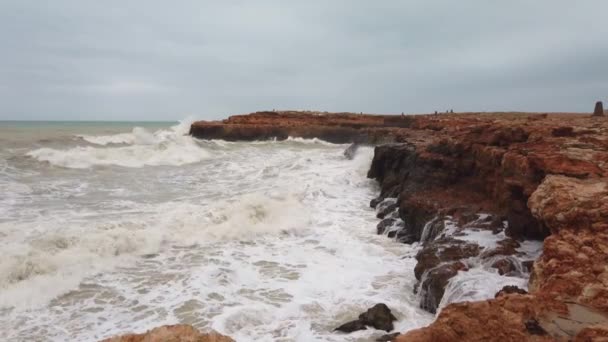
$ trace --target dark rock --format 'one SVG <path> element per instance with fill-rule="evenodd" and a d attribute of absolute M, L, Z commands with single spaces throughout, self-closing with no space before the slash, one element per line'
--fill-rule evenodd
<path fill-rule="evenodd" d="M 498 255 L 505 256 L 518 255 L 516 248 L 520 247 L 520 243 L 512 238 L 507 238 L 497 242 L 497 247 L 484 251 L 481 255 L 482 259 L 487 259 Z"/>
<path fill-rule="evenodd" d="M 360 330 L 366 330 L 367 328 L 365 324 L 360 320 L 355 320 L 346 323 L 333 330 L 336 331 L 340 331 L 342 332 L 349 333 Z"/>
<path fill-rule="evenodd" d="M 356 143 L 352 143 L 344 152 L 344 156 L 348 159 L 351 160 L 354 158 L 359 146 L 360 145 Z"/>
<path fill-rule="evenodd" d="M 455 262 L 447 264 L 443 264 L 430 270 L 427 274 L 425 274 L 420 285 L 420 292 L 421 296 L 420 307 L 434 314 L 444 294 L 447 285 L 450 279 L 456 275 L 461 270 L 466 270 L 466 266 L 461 262 Z"/>
<path fill-rule="evenodd" d="M 563 127 L 554 128 L 552 131 L 552 135 L 555 137 L 571 137 L 575 136 L 574 131 L 572 127 L 562 126 Z"/>
<path fill-rule="evenodd" d="M 505 286 L 495 294 L 495 298 L 497 298 L 502 295 L 511 294 L 520 294 L 524 295 L 529 293 L 528 292 L 516 286 L 510 285 L 506 285 L 508 286 Z"/>
<path fill-rule="evenodd" d="M 335 329 L 335 331 L 340 331 L 348 333 L 359 330 L 363 330 L 370 326 L 379 330 L 390 331 L 394 329 L 393 322 L 396 318 L 386 304 L 380 303 L 375 305 L 364 313 L 360 314 L 358 319 L 344 324 Z"/>
<path fill-rule="evenodd" d="M 593 116 L 604 116 L 603 104 L 601 101 L 597 101 L 595 105 Z"/>
<path fill-rule="evenodd" d="M 395 236 L 397 241 L 406 244 L 411 244 L 419 241 L 419 237 L 409 229 L 408 228 L 404 228 L 398 231 L 397 231 Z M 390 234 L 389 237 L 391 237 Z"/>
<path fill-rule="evenodd" d="M 397 203 L 392 203 L 381 207 L 378 209 L 377 218 L 382 219 L 396 210 L 398 206 Z"/>
<path fill-rule="evenodd" d="M 522 265 L 524 269 L 525 270 L 529 273 L 531 272 L 534 264 L 534 260 L 527 260 L 522 262 Z"/>
<path fill-rule="evenodd" d="M 529 320 L 527 320 L 524 324 L 528 332 L 533 335 L 546 335 L 547 333 L 534 318 Z"/>
<path fill-rule="evenodd" d="M 391 311 L 385 303 L 380 303 L 375 305 L 364 313 L 359 316 L 359 320 L 365 323 L 366 325 L 374 327 L 375 329 L 389 331 L 393 330 L 393 322 L 397 319 L 391 312 Z"/>
<path fill-rule="evenodd" d="M 481 248 L 477 244 L 451 238 L 446 238 L 438 240 L 426 245 L 422 250 L 417 253 L 416 258 L 418 262 L 414 270 L 416 279 L 420 280 L 424 272 L 433 268 L 444 262 L 456 261 L 479 255 Z"/>
<path fill-rule="evenodd" d="M 378 197 L 373 199 L 370 201 L 370 207 L 375 209 L 379 203 L 380 203 L 385 199 L 382 197 Z"/>
<path fill-rule="evenodd" d="M 389 228 L 393 226 L 397 220 L 393 218 L 386 218 L 379 222 L 376 228 L 377 228 L 377 234 L 380 235 L 385 233 L 387 228 Z"/>
<path fill-rule="evenodd" d="M 420 238 L 420 242 L 424 243 L 432 241 L 444 231 L 445 227 L 445 222 L 443 217 L 439 217 L 432 220 L 427 223 L 424 227 Z"/>
<path fill-rule="evenodd" d="M 379 337 L 374 341 L 379 342 L 390 342 L 395 340 L 398 335 L 399 337 L 400 333 L 398 332 L 396 333 L 386 334 Z"/>
<path fill-rule="evenodd" d="M 500 275 L 505 275 L 516 271 L 517 269 L 516 265 L 512 259 L 508 257 L 504 257 L 497 260 L 490 266 L 497 269 Z"/>

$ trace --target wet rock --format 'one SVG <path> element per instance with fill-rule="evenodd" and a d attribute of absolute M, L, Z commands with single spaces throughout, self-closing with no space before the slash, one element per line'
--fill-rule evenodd
<path fill-rule="evenodd" d="M 347 333 L 349 333 L 360 330 L 366 330 L 367 328 L 366 324 L 359 319 L 358 319 L 343 324 L 335 329 L 335 331 L 339 331 Z"/>
<path fill-rule="evenodd" d="M 376 228 L 377 228 L 377 234 L 380 235 L 385 233 L 387 228 L 389 228 L 393 226 L 397 221 L 397 219 L 391 218 L 386 218 L 379 222 Z"/>
<path fill-rule="evenodd" d="M 234 342 L 234 340 L 229 337 L 213 332 L 209 333 L 201 333 L 195 328 L 189 325 L 170 325 L 158 327 L 141 334 L 129 334 L 110 338 L 102 341 L 103 342 L 171 342 L 185 341 L 198 342 Z"/>
<path fill-rule="evenodd" d="M 391 311 L 383 302 L 375 305 L 364 313 L 360 314 L 358 319 L 353 321 L 348 322 L 335 329 L 335 330 L 349 333 L 350 332 L 367 329 L 367 326 L 372 327 L 378 330 L 390 331 L 394 329 L 393 322 L 397 319 L 391 312 Z"/>
<path fill-rule="evenodd" d="M 378 342 L 390 342 L 395 340 L 400 334 L 401 333 L 392 333 L 390 334 L 386 334 L 379 337 L 374 341 Z"/>
<path fill-rule="evenodd" d="M 595 105 L 593 116 L 604 116 L 603 104 L 601 101 L 597 101 Z"/>
<path fill-rule="evenodd" d="M 361 320 L 367 325 L 374 327 L 375 329 L 387 331 L 387 332 L 393 330 L 393 322 L 397 319 L 391 312 L 387 305 L 383 303 L 379 303 L 360 315 L 359 318 Z"/>
<path fill-rule="evenodd" d="M 516 249 L 520 247 L 520 243 L 514 239 L 510 238 L 506 238 L 497 242 L 497 246 L 494 248 L 486 250 L 481 253 L 481 259 L 487 259 L 492 257 L 501 255 L 502 256 L 506 256 L 517 255 L 518 253 Z"/>
<path fill-rule="evenodd" d="M 461 260 L 479 255 L 481 248 L 477 244 L 451 238 L 446 238 L 438 240 L 426 245 L 422 250 L 417 253 L 416 258 L 418 262 L 414 270 L 416 279 L 420 280 L 424 272 L 437 266 L 441 263 Z"/>
<path fill-rule="evenodd" d="M 395 237 L 398 242 L 406 244 L 411 244 L 419 241 L 419 238 L 416 233 L 411 231 L 412 230 L 404 226 L 404 228 L 396 232 L 396 233 Z"/>
<path fill-rule="evenodd" d="M 506 286 L 505 286 L 495 294 L 495 298 L 497 298 L 502 295 L 511 294 L 520 294 L 524 295 L 529 293 L 528 292 L 516 286 L 512 285 L 508 285 Z"/>
<path fill-rule="evenodd" d="M 350 160 L 354 159 L 354 158 L 359 146 L 360 145 L 356 143 L 352 143 L 344 152 L 344 156 L 348 159 Z"/>
<path fill-rule="evenodd" d="M 454 263 L 443 264 L 430 270 L 430 271 L 423 276 L 423 279 L 420 285 L 420 292 L 421 296 L 420 307 L 434 314 L 442 299 L 447 285 L 450 279 L 456 275 L 461 270 L 466 270 L 466 266 L 461 262 L 452 262 Z"/>
<path fill-rule="evenodd" d="M 506 257 L 497 260 L 493 263 L 492 263 L 491 267 L 496 268 L 498 271 L 500 275 L 507 275 L 518 270 L 514 260 L 510 258 Z"/>
<path fill-rule="evenodd" d="M 432 241 L 444 231 L 445 227 L 445 222 L 442 216 L 428 222 L 424 227 L 420 238 L 420 242 L 424 243 Z"/>
<path fill-rule="evenodd" d="M 378 197 L 373 199 L 370 201 L 370 207 L 375 209 L 379 203 L 380 203 L 385 199 L 382 197 Z"/>
<path fill-rule="evenodd" d="M 380 219 L 384 218 L 388 215 L 392 213 L 396 210 L 398 206 L 397 203 L 390 203 L 383 206 L 381 205 L 377 206 L 378 210 L 376 217 Z"/>
<path fill-rule="evenodd" d="M 527 260 L 522 262 L 522 266 L 526 272 L 530 273 L 533 268 L 534 262 L 534 260 Z"/>

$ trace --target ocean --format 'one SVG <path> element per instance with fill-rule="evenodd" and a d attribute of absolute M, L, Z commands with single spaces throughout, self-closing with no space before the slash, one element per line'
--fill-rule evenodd
<path fill-rule="evenodd" d="M 370 329 L 346 335 L 331 331 L 376 303 L 386 303 L 397 317 L 396 331 L 404 331 L 429 324 L 435 317 L 419 308 L 413 289 L 416 280 L 413 275 L 417 246 L 408 246 L 375 234 L 376 214 L 368 203 L 379 191 L 376 183 L 366 177 L 373 153 L 372 147 L 361 147 L 351 161 L 342 154 L 348 146 L 301 139 L 245 143 L 197 140 L 188 136 L 189 123 L 101 122 L 0 122 L 0 340 L 23 341 L 93 341 L 128 332 L 141 332 L 163 324 L 187 323 L 203 330 L 214 329 L 239 341 L 368 341 L 384 333 Z"/>

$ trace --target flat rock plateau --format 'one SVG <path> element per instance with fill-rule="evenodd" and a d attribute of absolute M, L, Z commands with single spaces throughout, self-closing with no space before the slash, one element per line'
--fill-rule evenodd
<path fill-rule="evenodd" d="M 420 243 L 422 247 L 416 258 L 418 262 L 414 274 L 403 274 L 419 280 L 417 291 L 421 291 L 421 307 L 431 312 L 440 311 L 433 324 L 390 338 L 402 341 L 608 341 L 608 139 L 608 118 L 588 114 L 546 113 L 469 113 L 429 115 L 369 115 L 365 114 L 285 111 L 269 111 L 235 116 L 216 122 L 199 121 L 192 124 L 190 135 L 203 139 L 245 140 L 285 139 L 289 137 L 316 138 L 336 143 L 370 144 L 376 147 L 368 175 L 380 184 L 380 194 L 370 204 L 377 209 L 380 220 L 377 230 L 404 243 Z M 467 272 L 471 258 L 491 263 L 500 273 L 519 272 L 529 277 L 528 291 L 506 287 L 490 300 L 454 303 L 439 308 L 448 280 L 460 272 Z M 529 240 L 543 241 L 542 254 L 533 260 L 517 261 L 521 245 Z M 481 246 L 473 240 L 461 238 L 471 231 L 503 236 L 492 248 Z"/>

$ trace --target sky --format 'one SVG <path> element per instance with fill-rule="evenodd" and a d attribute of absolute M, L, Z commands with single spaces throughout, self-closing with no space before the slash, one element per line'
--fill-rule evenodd
<path fill-rule="evenodd" d="M 0 0 L 0 120 L 173 120 L 189 117 L 214 120 L 232 114 L 274 109 L 300 109 L 378 113 L 427 113 L 435 111 L 567 111 L 590 112 L 596 100 L 608 101 L 608 0 L 523 0 L 499 1 L 477 0 L 332 0 L 289 1 L 285 0 L 191 0 L 171 1 L 149 0 L 92 1 L 86 0 Z"/>

